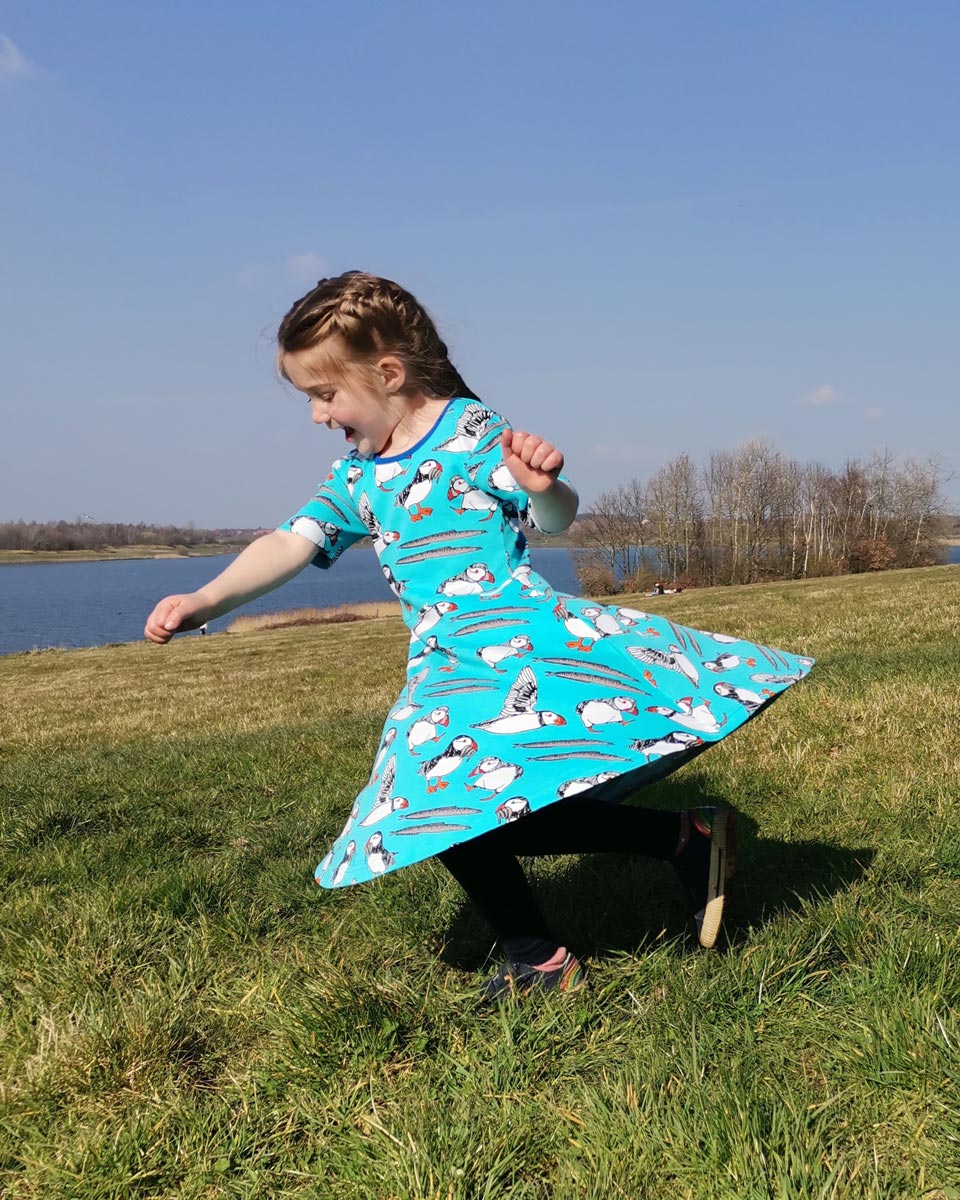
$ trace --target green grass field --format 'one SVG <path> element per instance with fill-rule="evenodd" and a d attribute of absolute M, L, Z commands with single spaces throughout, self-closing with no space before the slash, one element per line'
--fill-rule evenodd
<path fill-rule="evenodd" d="M 729 631 L 818 657 L 816 672 L 761 718 L 643 796 L 671 808 L 722 799 L 740 811 L 738 866 L 722 949 L 703 953 L 687 934 L 684 900 L 668 867 L 614 856 L 542 860 L 532 868 L 545 908 L 590 966 L 588 991 L 483 1013 L 472 1002 L 490 938 L 443 869 L 430 861 L 345 893 L 315 889 L 311 873 L 365 781 L 384 711 L 401 684 L 407 637 L 398 619 L 75 651 L 0 658 L 3 913 L 0 919 L 0 1195 L 11 1198 L 334 1197 L 338 1200 L 526 1200 L 693 1197 L 709 1200 L 960 1197 L 960 820 L 957 809 L 960 714 L 960 567 L 693 593 L 634 602 L 698 627 Z"/>

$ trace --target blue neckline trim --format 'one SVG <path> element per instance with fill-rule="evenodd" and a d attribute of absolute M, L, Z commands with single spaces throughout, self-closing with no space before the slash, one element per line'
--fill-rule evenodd
<path fill-rule="evenodd" d="M 387 463 L 399 461 L 410 456 L 414 453 L 430 439 L 446 416 L 449 409 L 457 400 L 466 400 L 462 397 L 452 397 L 447 403 L 435 422 L 422 438 L 399 454 L 385 457 L 377 456 L 372 457 L 375 463 Z"/>

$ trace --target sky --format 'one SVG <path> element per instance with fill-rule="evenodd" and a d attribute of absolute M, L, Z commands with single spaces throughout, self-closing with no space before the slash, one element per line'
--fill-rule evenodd
<path fill-rule="evenodd" d="M 280 317 L 320 277 L 356 267 L 399 280 L 431 310 L 469 386 L 514 423 L 558 443 L 585 507 L 605 488 L 646 476 L 683 451 L 699 460 L 763 437 L 793 458 L 836 466 L 884 447 L 960 471 L 958 284 L 960 277 L 960 157 L 957 153 L 959 7 L 953 3 L 726 3 L 509 0 L 327 4 L 166 0 L 151 6 L 108 0 L 6 0 L 0 17 L 0 520 L 95 520 L 249 527 L 277 525 L 303 503 L 343 445 L 339 435 L 310 425 L 306 403 L 275 377 L 273 337 Z"/>

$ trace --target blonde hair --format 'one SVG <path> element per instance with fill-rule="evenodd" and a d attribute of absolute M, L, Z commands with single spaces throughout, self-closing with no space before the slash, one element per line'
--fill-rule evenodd
<path fill-rule="evenodd" d="M 320 346 L 322 342 L 335 337 L 340 338 L 354 360 L 366 365 L 385 353 L 397 356 L 406 367 L 407 385 L 434 397 L 446 398 L 456 395 L 477 399 L 449 359 L 447 348 L 426 310 L 413 295 L 393 281 L 359 271 L 349 271 L 339 276 L 321 279 L 313 289 L 294 303 L 283 319 L 277 332 L 279 372 L 286 378 L 284 355 Z M 341 373 L 348 364 L 338 366 Z"/>

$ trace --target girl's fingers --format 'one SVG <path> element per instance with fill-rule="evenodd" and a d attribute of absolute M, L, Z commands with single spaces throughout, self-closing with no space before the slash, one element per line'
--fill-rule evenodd
<path fill-rule="evenodd" d="M 183 615 L 179 610 L 179 606 L 172 606 L 165 615 L 163 621 L 163 628 L 168 631 L 175 632 L 180 626 L 183 619 Z"/>
<path fill-rule="evenodd" d="M 519 430 L 506 431 L 501 438 L 506 451 L 511 452 L 523 461 L 529 463 L 530 458 L 537 446 L 541 445 L 542 439 L 534 435 Z"/>
<path fill-rule="evenodd" d="M 551 447 L 539 465 L 541 470 L 548 472 L 558 471 L 563 465 L 563 455 L 555 448 Z"/>
<path fill-rule="evenodd" d="M 558 457 L 558 453 L 555 448 L 550 443 L 544 442 L 540 442 L 540 444 L 534 449 L 530 459 L 530 464 L 532 468 L 543 470 L 549 470 Z"/>
<path fill-rule="evenodd" d="M 163 644 L 170 640 L 183 623 L 185 614 L 181 608 L 183 597 L 167 597 L 156 605 L 147 620 L 144 632 L 147 639 Z"/>
<path fill-rule="evenodd" d="M 165 614 L 159 615 L 155 613 L 148 618 L 144 632 L 146 639 L 163 644 L 167 642 L 173 637 L 173 630 L 167 630 L 165 626 Z"/>
<path fill-rule="evenodd" d="M 505 456 L 510 453 L 533 470 L 553 471 L 563 465 L 563 456 L 559 450 L 551 444 L 538 436 L 517 430 L 504 432 L 501 440 Z"/>
<path fill-rule="evenodd" d="M 152 616 L 148 621 L 144 630 L 144 634 L 147 639 L 159 644 L 164 644 L 172 638 L 173 633 L 165 630 L 162 624 L 157 623 Z"/>

